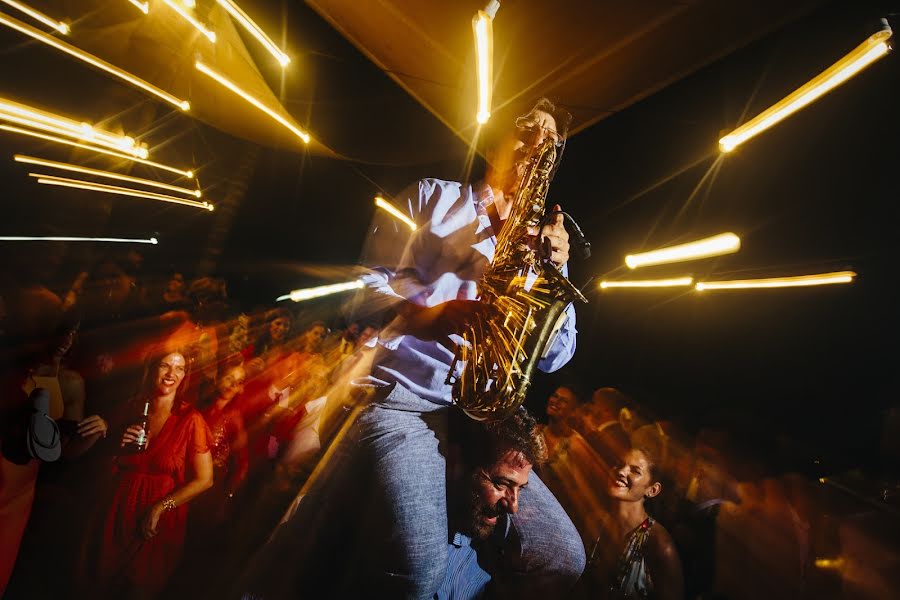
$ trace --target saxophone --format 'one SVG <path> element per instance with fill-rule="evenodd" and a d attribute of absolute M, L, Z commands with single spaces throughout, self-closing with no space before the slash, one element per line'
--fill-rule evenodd
<path fill-rule="evenodd" d="M 545 205 L 551 177 L 557 158 L 557 149 L 553 140 L 547 139 L 535 151 L 529 160 L 513 202 L 510 215 L 497 237 L 494 259 L 479 281 L 480 302 L 484 307 L 461 334 L 465 342 L 458 346 L 446 382 L 451 385 L 454 402 L 471 418 L 482 421 L 500 421 L 513 414 L 525 400 L 535 369 L 567 317 L 564 309 L 572 300 L 587 302 L 586 298 L 535 245 L 529 231 L 542 226 L 545 216 Z M 529 278 L 535 279 L 526 290 Z M 457 366 L 461 364 L 462 368 L 457 376 Z"/>

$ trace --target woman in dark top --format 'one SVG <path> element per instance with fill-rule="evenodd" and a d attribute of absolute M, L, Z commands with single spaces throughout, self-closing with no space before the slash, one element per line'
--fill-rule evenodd
<path fill-rule="evenodd" d="M 674 544 L 667 530 L 647 513 L 645 504 L 660 494 L 663 488 L 654 452 L 647 448 L 633 448 L 625 453 L 619 465 L 612 470 L 607 489 L 611 502 L 606 531 L 598 538 L 590 555 L 588 568 L 597 596 L 618 599 L 662 599 L 680 600 L 683 596 L 683 579 L 680 561 Z"/>

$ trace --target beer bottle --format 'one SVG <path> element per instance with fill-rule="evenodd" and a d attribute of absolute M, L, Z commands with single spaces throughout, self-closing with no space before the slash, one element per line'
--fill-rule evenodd
<path fill-rule="evenodd" d="M 148 414 L 149 414 L 150 401 L 148 399 L 144 405 L 143 413 L 140 420 L 133 425 L 140 426 L 142 430 L 137 439 L 131 442 L 127 442 L 122 450 L 123 453 L 130 454 L 136 454 L 144 451 L 147 447 L 148 440 L 149 420 Z"/>

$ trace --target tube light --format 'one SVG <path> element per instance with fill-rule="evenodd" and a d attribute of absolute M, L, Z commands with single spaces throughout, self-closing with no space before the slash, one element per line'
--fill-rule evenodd
<path fill-rule="evenodd" d="M 42 184 L 66 187 L 119 195 L 149 199 L 195 207 L 210 211 L 214 210 L 213 206 L 207 202 L 202 202 L 161 194 L 128 188 L 80 180 L 59 177 L 38 173 L 29 173 L 29 176 L 37 178 L 37 183 Z"/>
<path fill-rule="evenodd" d="M 231 0 L 217 0 L 218 4 L 222 6 L 233 18 L 262 44 L 276 59 L 284 68 L 290 62 L 290 58 L 272 41 L 252 19 Z"/>
<path fill-rule="evenodd" d="M 146 15 L 149 13 L 149 1 L 142 2 L 138 0 L 129 0 L 129 2 L 139 9 Z"/>
<path fill-rule="evenodd" d="M 43 166 L 119 180 L 164 189 L 171 191 L 194 196 L 200 198 L 203 193 L 199 190 L 194 190 L 171 185 L 165 183 L 102 170 L 49 160 L 20 154 L 16 154 L 13 159 L 18 162 Z"/>
<path fill-rule="evenodd" d="M 800 287 L 834 284 L 851 283 L 856 276 L 856 272 L 848 271 L 842 271 L 820 274 L 762 279 L 721 281 L 698 282 L 695 286 L 696 291 L 733 289 L 771 288 Z"/>
<path fill-rule="evenodd" d="M 183 5 L 176 0 L 163 0 L 165 4 L 171 8 L 207 38 L 211 43 L 215 43 L 217 38 L 215 33 L 207 28 L 188 12 Z"/>
<path fill-rule="evenodd" d="M 290 300 L 298 302 L 361 288 L 366 285 L 360 279 L 348 282 L 295 290 L 288 294 L 278 297 L 276 301 Z"/>
<path fill-rule="evenodd" d="M 672 287 L 682 287 L 689 286 L 694 282 L 692 277 L 651 280 L 615 281 L 601 281 L 599 285 L 600 289 L 619 288 L 649 288 Z"/>
<path fill-rule="evenodd" d="M 498 0 L 491 0 L 484 10 L 479 10 L 473 19 L 473 27 L 476 51 L 476 68 L 478 100 L 476 119 L 479 124 L 484 124 L 490 119 L 492 87 L 492 66 L 493 40 L 492 21 L 500 5 Z"/>
<path fill-rule="evenodd" d="M 18 127 L 7 125 L 0 125 L 0 130 L 29 136 L 65 145 L 76 147 L 143 164 L 168 171 L 190 179 L 194 177 L 194 172 L 190 170 L 182 170 L 159 163 L 134 156 L 108 150 L 100 147 L 88 145 L 54 136 L 24 129 Z"/>
<path fill-rule="evenodd" d="M 198 60 L 195 64 L 196 68 L 248 102 L 253 105 L 285 127 L 302 139 L 304 143 L 309 143 L 310 139 L 309 134 L 299 129 L 274 111 L 266 106 L 257 99 L 240 88 L 229 80 Z"/>
<path fill-rule="evenodd" d="M 720 139 L 719 144 L 721 152 L 730 152 L 737 146 L 779 122 L 809 104 L 854 76 L 875 61 L 886 55 L 890 49 L 887 41 L 893 33 L 885 20 L 883 28 L 871 36 L 853 50 L 817 76 L 763 112 Z"/>
<path fill-rule="evenodd" d="M 417 228 L 416 223 L 383 198 L 378 195 L 375 199 L 375 205 L 380 208 L 381 208 L 396 218 L 404 223 L 414 232 Z"/>
<path fill-rule="evenodd" d="M 144 158 L 148 157 L 148 152 L 146 148 L 136 146 L 133 137 L 114 134 L 95 127 L 88 123 L 73 120 L 2 98 L 0 98 L 0 119 L 59 134 L 77 138 Z"/>
<path fill-rule="evenodd" d="M 40 12 L 22 3 L 15 0 L 0 0 L 1 1 L 49 27 L 53 28 L 60 33 L 66 35 L 70 33 L 70 27 L 68 24 L 55 20 Z"/>
<path fill-rule="evenodd" d="M 0 23 L 16 30 L 36 40 L 51 46 L 129 83 L 185 111 L 191 109 L 188 101 L 179 99 L 148 82 L 133 75 L 101 59 L 78 48 L 44 33 L 3 13 L 0 13 Z"/>
<path fill-rule="evenodd" d="M 146 239 L 115 238 L 99 237 L 80 237 L 58 236 L 0 236 L 0 241 L 52 241 L 75 242 L 108 242 L 149 244 L 155 245 L 159 244 L 157 238 L 153 237 Z"/>
<path fill-rule="evenodd" d="M 625 256 L 625 263 L 629 268 L 634 269 L 645 266 L 682 262 L 737 252 L 740 248 L 741 242 L 738 236 L 730 232 L 687 243 L 663 248 L 643 253 Z"/>

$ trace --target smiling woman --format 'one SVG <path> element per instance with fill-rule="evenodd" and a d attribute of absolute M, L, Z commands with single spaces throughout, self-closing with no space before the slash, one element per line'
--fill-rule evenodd
<path fill-rule="evenodd" d="M 101 588 L 103 597 L 140 594 L 152 596 L 164 588 L 180 558 L 184 543 L 188 503 L 211 486 L 213 481 L 213 465 L 209 445 L 211 436 L 203 418 L 186 400 L 190 371 L 190 355 L 183 349 L 161 348 L 153 351 L 146 362 L 141 394 L 131 403 L 131 407 L 143 406 L 143 418 L 139 425 L 129 424 L 120 437 L 122 448 L 145 439 L 140 452 L 118 456 L 114 464 L 114 485 L 101 525 L 95 528 L 92 542 L 96 545 L 95 580 L 93 585 Z"/>

